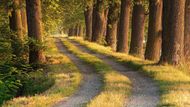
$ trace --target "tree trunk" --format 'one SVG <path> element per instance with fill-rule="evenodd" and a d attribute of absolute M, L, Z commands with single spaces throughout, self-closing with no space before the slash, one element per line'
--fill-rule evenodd
<path fill-rule="evenodd" d="M 172 23 L 168 21 L 170 21 L 171 9 L 170 10 L 171 6 L 171 3 L 170 5 L 171 1 L 169 0 L 163 0 L 163 11 L 162 26 L 162 30 L 163 28 L 162 35 L 162 46 L 161 57 L 159 62 L 160 64 L 164 64 L 168 62 L 169 56 L 168 56 L 170 52 L 170 48 L 169 50 L 170 44 L 170 37 L 171 35 L 169 31 L 170 31 L 171 26 L 170 23 Z"/>
<path fill-rule="evenodd" d="M 186 0 L 186 4 L 185 8 L 186 6 L 185 11 L 185 31 L 184 44 L 185 42 L 184 47 L 184 53 L 186 61 L 189 61 L 190 59 L 190 0 Z"/>
<path fill-rule="evenodd" d="M 28 36 L 32 39 L 40 43 L 44 42 L 43 41 L 42 30 L 42 23 L 41 6 L 41 1 L 39 0 L 26 0 L 27 17 L 28 29 Z M 29 48 L 30 52 L 29 53 L 29 62 L 30 64 L 43 63 L 45 60 L 45 58 L 43 54 L 43 50 L 40 48 L 38 46 L 37 48 L 35 43 L 30 43 Z"/>
<path fill-rule="evenodd" d="M 22 28 L 22 24 L 21 11 L 21 10 L 17 8 L 20 7 L 20 1 L 18 0 L 13 0 L 13 11 L 11 12 L 11 16 L 9 17 L 10 19 L 10 29 L 14 31 L 14 33 L 15 31 L 17 35 L 20 40 L 23 40 Z"/>
<path fill-rule="evenodd" d="M 132 33 L 131 40 L 130 49 L 129 53 L 132 55 L 140 57 L 142 57 L 143 53 L 143 46 L 144 36 L 145 20 L 145 9 L 142 3 L 141 2 L 143 1 L 139 0 L 135 0 L 135 2 L 132 15 Z"/>
<path fill-rule="evenodd" d="M 149 0 L 149 12 L 150 10 L 149 15 L 149 20 L 148 37 L 147 44 L 145 54 L 145 59 L 156 61 L 158 61 L 160 57 L 161 48 L 162 34 L 162 12 L 163 4 L 162 0 Z"/>
<path fill-rule="evenodd" d="M 20 1 L 18 0 L 13 0 L 13 9 L 11 13 L 11 16 L 9 16 L 10 25 L 10 29 L 16 33 L 16 35 L 12 37 L 12 43 L 11 43 L 13 50 L 13 54 L 14 54 L 18 57 L 24 56 L 22 55 L 25 54 L 21 52 L 20 47 L 24 46 L 23 45 L 23 41 L 24 39 L 22 31 L 22 25 L 21 12 L 19 8 L 17 7 L 20 7 Z"/>
<path fill-rule="evenodd" d="M 85 15 L 85 21 L 86 29 L 86 33 L 85 40 L 91 41 L 92 33 L 92 19 L 93 7 L 91 6 L 87 6 L 85 12 L 84 11 Z"/>
<path fill-rule="evenodd" d="M 97 0 L 97 4 L 96 2 L 93 12 L 93 20 L 92 35 L 92 40 L 93 42 L 102 43 L 103 41 L 103 39 L 105 31 L 106 21 L 105 23 L 106 17 L 106 10 L 104 6 L 104 3 L 107 1 L 103 0 Z"/>
<path fill-rule="evenodd" d="M 68 36 L 72 36 L 72 28 L 69 28 L 68 32 Z"/>
<path fill-rule="evenodd" d="M 80 25 L 79 28 L 79 35 L 77 36 L 82 37 L 83 37 L 83 33 L 84 29 L 82 25 Z"/>
<path fill-rule="evenodd" d="M 22 26 L 23 35 L 24 34 L 28 33 L 27 32 L 27 22 L 26 9 L 23 5 L 25 2 L 25 0 L 20 0 L 21 2 L 20 3 L 22 7 L 21 10 Z"/>
<path fill-rule="evenodd" d="M 119 25 L 119 29 L 117 41 L 117 52 L 123 52 L 127 53 L 128 51 L 128 42 L 129 28 L 130 22 L 129 24 L 130 14 L 132 2 L 131 0 L 121 0 L 121 11 L 119 23 L 120 23 Z"/>
<path fill-rule="evenodd" d="M 120 4 L 117 2 L 112 2 L 111 4 L 110 2 L 108 16 L 107 28 L 106 37 L 106 41 L 108 46 L 111 46 L 112 50 L 115 51 L 116 51 L 116 46 L 117 30 L 118 26 L 119 14 Z"/>
<path fill-rule="evenodd" d="M 76 24 L 74 28 L 74 35 L 72 36 L 78 36 L 78 24 Z"/>
<path fill-rule="evenodd" d="M 163 15 L 164 15 L 163 20 L 163 34 L 162 51 L 162 55 L 160 61 L 161 64 L 167 63 L 175 65 L 180 64 L 183 60 L 184 52 L 184 25 L 185 7 L 185 0 L 171 0 L 173 1 L 168 0 L 164 0 L 163 3 L 164 8 Z"/>

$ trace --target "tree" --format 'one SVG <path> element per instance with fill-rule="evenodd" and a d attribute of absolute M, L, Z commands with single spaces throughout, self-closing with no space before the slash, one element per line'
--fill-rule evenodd
<path fill-rule="evenodd" d="M 22 56 L 22 52 L 21 52 L 19 47 L 22 47 L 24 38 L 23 36 L 22 27 L 22 21 L 21 14 L 20 5 L 20 1 L 18 0 L 13 0 L 13 3 L 11 15 L 9 17 L 10 29 L 16 33 L 16 35 L 12 37 L 12 41 L 13 55 L 14 53 L 17 57 L 21 57 Z M 20 44 L 19 45 L 19 46 L 16 45 Z"/>
<path fill-rule="evenodd" d="M 22 25 L 21 12 L 19 6 L 20 8 L 20 1 L 18 0 L 13 0 L 13 9 L 9 18 L 10 20 L 10 29 L 16 32 L 17 35 L 20 40 L 23 40 L 22 29 Z"/>
<path fill-rule="evenodd" d="M 149 20 L 148 37 L 147 44 L 145 54 L 145 59 L 157 61 L 158 59 L 159 61 L 161 49 L 162 33 L 162 12 L 163 4 L 162 0 L 149 0 Z"/>
<path fill-rule="evenodd" d="M 143 51 L 143 46 L 144 36 L 145 20 L 145 8 L 144 8 L 142 0 L 135 0 L 134 3 L 133 11 L 132 16 L 132 31 L 131 40 L 130 49 L 129 53 L 132 55 L 133 55 L 137 56 L 142 57 Z"/>
<path fill-rule="evenodd" d="M 186 0 L 185 13 L 185 30 L 184 34 L 185 32 L 184 43 L 185 43 L 184 46 L 184 53 L 186 60 L 189 60 L 190 58 L 190 19 L 189 21 L 190 15 L 190 0 Z"/>
<path fill-rule="evenodd" d="M 41 7 L 41 1 L 39 0 L 26 0 L 27 17 L 28 29 L 28 36 L 32 39 L 30 44 L 29 45 L 29 63 L 31 64 L 36 63 L 40 63 L 44 62 L 45 59 L 44 58 L 43 51 L 41 47 L 39 46 L 37 46 L 43 42 L 42 26 L 42 22 Z"/>
<path fill-rule="evenodd" d="M 74 36 L 75 34 L 75 28 L 74 27 L 70 27 L 69 29 L 68 36 Z"/>
<path fill-rule="evenodd" d="M 84 27 L 81 25 L 79 25 L 79 32 L 78 36 L 80 37 L 84 36 Z"/>
<path fill-rule="evenodd" d="M 86 30 L 86 34 L 85 39 L 89 41 L 91 41 L 92 33 L 92 22 L 93 8 L 93 0 L 85 0 L 86 5 L 84 13 L 85 15 L 85 20 Z"/>
<path fill-rule="evenodd" d="M 25 5 L 25 0 L 20 0 L 21 10 L 20 9 L 21 13 L 22 24 L 22 28 L 23 34 L 26 34 L 27 32 L 27 22 L 26 9 L 24 3 Z"/>
<path fill-rule="evenodd" d="M 120 1 L 118 0 L 112 0 L 111 2 L 110 0 L 109 7 L 108 18 L 107 25 L 106 40 L 108 46 L 112 46 L 111 47 L 115 52 L 116 48 L 117 32 L 119 17 Z"/>
<path fill-rule="evenodd" d="M 184 51 L 183 53 L 184 47 L 184 25 L 185 7 L 185 0 L 164 0 L 163 3 L 163 32 L 162 39 L 163 37 L 162 48 L 162 53 L 160 61 L 161 64 L 167 63 L 175 65 L 179 64 L 183 61 Z"/>
<path fill-rule="evenodd" d="M 117 42 L 117 52 L 126 52 L 124 53 L 128 52 L 128 39 L 129 27 L 130 23 L 129 25 L 130 14 L 132 1 L 130 0 L 121 0 L 121 11 L 119 23 L 119 28 Z"/>
<path fill-rule="evenodd" d="M 107 1 L 105 0 L 97 0 L 95 4 L 94 5 L 93 14 L 93 18 L 92 33 L 92 40 L 93 42 L 102 43 L 103 41 L 105 31 L 106 27 L 106 23 L 107 19 L 106 21 L 107 5 Z"/>

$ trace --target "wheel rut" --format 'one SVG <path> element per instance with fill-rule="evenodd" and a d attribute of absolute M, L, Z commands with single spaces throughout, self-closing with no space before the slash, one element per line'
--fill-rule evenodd
<path fill-rule="evenodd" d="M 101 59 L 107 64 L 111 66 L 111 67 L 117 71 L 118 71 L 126 76 L 131 80 L 133 88 L 132 89 L 132 94 L 126 101 L 125 107 L 157 107 L 157 104 L 158 106 L 160 100 L 159 93 L 159 89 L 156 84 L 153 80 L 143 75 L 137 71 L 131 70 L 125 66 L 121 64 L 120 64 L 113 60 L 109 57 L 105 55 L 98 53 L 93 52 L 88 49 L 77 42 L 72 40 L 68 40 L 80 49 L 81 51 L 86 52 L 97 57 Z"/>
<path fill-rule="evenodd" d="M 80 87 L 76 92 L 76 93 L 67 99 L 59 102 L 59 103 L 54 106 L 55 107 L 80 107 L 84 106 L 92 99 L 101 92 L 101 88 L 103 84 L 101 80 L 102 79 L 100 75 L 96 73 L 93 72 L 95 72 L 94 69 L 83 62 L 78 58 L 67 50 L 63 45 L 60 39 L 56 39 L 56 41 L 55 43 L 59 51 L 67 56 L 72 60 L 82 73 L 83 77 L 83 79 Z"/>

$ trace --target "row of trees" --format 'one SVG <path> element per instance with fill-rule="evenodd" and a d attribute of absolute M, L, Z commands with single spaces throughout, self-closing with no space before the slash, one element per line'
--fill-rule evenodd
<path fill-rule="evenodd" d="M 189 59 L 190 53 L 190 35 L 190 20 L 189 22 L 190 10 L 189 8 L 190 4 L 190 0 L 132 0 L 85 0 L 85 10 L 86 36 L 86 40 L 99 43 L 101 44 L 106 42 L 107 45 L 111 46 L 114 51 L 128 53 L 132 55 L 140 57 L 144 56 L 145 59 L 158 61 L 162 64 L 168 63 L 171 64 L 180 64 L 185 59 L 183 58 Z M 146 16 L 148 16 L 148 33 L 146 43 L 146 48 L 144 49 L 145 34 L 146 26 Z M 130 42 L 130 49 L 129 46 L 129 40 Z M 128 38 L 131 37 L 131 40 Z"/>
<path fill-rule="evenodd" d="M 41 1 L 39 0 L 14 0 L 7 2 L 6 0 L 5 2 L 5 6 L 9 6 L 9 8 L 8 8 L 11 14 L 10 16 L 9 14 L 9 20 L 10 28 L 15 34 L 16 35 L 12 35 L 11 39 L 12 39 L 13 54 L 17 56 L 15 57 L 21 57 L 23 58 L 29 54 L 29 62 L 30 64 L 37 63 L 42 63 L 44 60 L 44 58 L 42 50 L 38 45 L 42 43 L 43 40 L 42 35 L 42 24 L 41 5 Z M 24 48 L 25 41 L 26 37 L 28 39 L 29 37 L 29 53 L 25 53 L 19 49 Z M 19 42 L 19 46 L 15 46 L 15 42 L 16 40 L 18 44 Z M 28 33 L 28 34 L 25 33 L 29 32 Z M 25 36 L 28 35 L 28 37 Z M 26 5 L 26 9 L 25 7 Z"/>
<path fill-rule="evenodd" d="M 39 64 L 40 63 L 44 62 L 43 50 L 44 46 L 42 46 L 43 38 L 42 22 L 41 7 L 41 0 L 0 0 L 0 107 L 3 102 L 12 98 L 16 96 L 27 95 L 41 92 L 45 89 L 39 88 L 32 84 L 38 83 L 43 84 L 43 81 L 48 81 L 52 79 L 45 75 Z M 54 82 L 52 81 L 49 85 L 49 82 L 47 86 L 51 86 Z M 37 72 L 40 75 L 32 75 Z"/>

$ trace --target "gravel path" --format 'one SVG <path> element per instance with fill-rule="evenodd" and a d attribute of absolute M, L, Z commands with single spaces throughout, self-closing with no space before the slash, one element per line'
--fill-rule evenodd
<path fill-rule="evenodd" d="M 101 59 L 107 64 L 109 65 L 114 69 L 120 72 L 128 77 L 131 81 L 133 85 L 132 94 L 126 101 L 125 107 L 156 107 L 158 105 L 160 97 L 159 96 L 159 89 L 153 80 L 143 75 L 138 72 L 131 70 L 123 65 L 122 65 L 111 59 L 109 57 L 102 54 L 96 53 L 89 50 L 83 46 L 78 43 L 74 41 L 70 40 L 71 44 L 72 43 L 84 52 L 90 53 L 91 54 Z"/>
<path fill-rule="evenodd" d="M 55 107 L 80 107 L 85 106 L 86 102 L 87 103 L 93 98 L 100 93 L 101 89 L 103 82 L 102 84 L 101 78 L 99 74 L 94 73 L 94 69 L 89 66 L 85 64 L 74 55 L 67 51 L 67 49 L 63 46 L 62 42 L 58 39 L 56 39 L 56 45 L 59 50 L 71 59 L 80 70 L 82 72 L 83 76 L 83 80 L 81 85 L 78 91 L 72 96 L 66 100 L 62 101 L 55 105 Z"/>

